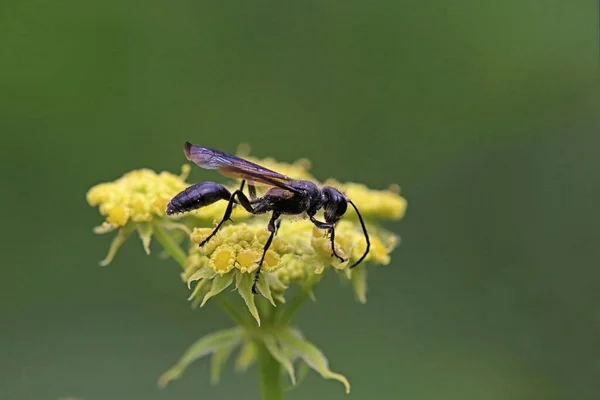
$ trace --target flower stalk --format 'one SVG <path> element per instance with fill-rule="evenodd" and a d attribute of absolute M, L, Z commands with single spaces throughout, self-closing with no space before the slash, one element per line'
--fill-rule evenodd
<path fill-rule="evenodd" d="M 159 242 L 162 246 L 165 252 L 171 257 L 184 269 L 187 258 L 186 254 L 177 243 L 172 236 L 170 236 L 160 224 L 156 222 L 153 222 L 153 232 L 155 237 Z"/>
<path fill-rule="evenodd" d="M 282 400 L 284 397 L 283 392 L 283 388 L 281 380 L 281 367 L 277 360 L 273 357 L 264 344 L 260 343 L 257 343 L 258 351 L 258 357 L 260 376 L 261 400 Z"/>

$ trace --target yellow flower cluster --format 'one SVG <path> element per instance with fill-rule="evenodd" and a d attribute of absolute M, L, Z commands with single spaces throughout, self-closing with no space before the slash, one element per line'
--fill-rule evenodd
<path fill-rule="evenodd" d="M 87 201 L 92 206 L 99 206 L 100 214 L 106 217 L 106 222 L 114 227 L 123 227 L 130 221 L 137 222 L 148 222 L 157 216 L 162 217 L 165 213 L 166 206 L 172 197 L 187 187 L 185 180 L 190 168 L 188 164 L 182 168 L 182 175 L 178 176 L 167 172 L 157 173 L 148 169 L 141 169 L 132 171 L 113 182 L 103 183 L 92 187 L 87 194 Z"/>
<path fill-rule="evenodd" d="M 360 258 L 365 251 L 366 243 L 361 227 L 357 222 L 345 220 L 339 222 L 336 226 L 335 244 L 336 252 L 347 261 L 341 262 L 332 255 L 330 239 L 326 232 L 315 227 L 310 221 L 301 220 L 281 225 L 279 234 L 286 238 L 293 246 L 294 254 L 282 256 L 282 267 L 276 271 L 276 275 L 284 284 L 295 283 L 303 283 L 311 274 L 321 274 L 327 266 L 331 266 L 338 270 L 342 270 Z M 377 264 L 386 265 L 390 262 L 390 254 L 397 244 L 399 238 L 388 232 L 368 226 L 371 245 L 369 253 L 363 262 L 368 262 Z"/>
<path fill-rule="evenodd" d="M 366 242 L 360 225 L 352 221 L 340 221 L 337 226 L 335 240 L 337 253 L 348 261 L 342 263 L 332 255 L 330 238 L 326 235 L 326 231 L 318 229 L 308 220 L 289 221 L 285 219 L 265 256 L 261 273 L 274 272 L 278 279 L 286 285 L 292 282 L 302 283 L 310 273 L 321 274 L 328 265 L 341 270 L 362 256 L 366 247 Z M 225 226 L 202 247 L 192 246 L 184 274 L 185 280 L 194 272 L 204 267 L 208 267 L 217 274 L 224 275 L 235 269 L 243 273 L 251 273 L 255 271 L 262 256 L 264 244 L 268 240 L 269 233 L 266 229 L 266 219 L 260 218 L 251 223 L 240 223 Z M 373 230 L 370 234 L 371 248 L 365 262 L 388 264 L 390 260 L 389 254 L 397 244 L 397 237 L 389 233 L 381 235 L 380 230 Z M 200 243 L 212 232 L 213 228 L 195 228 L 191 236 L 192 243 Z"/>
<path fill-rule="evenodd" d="M 366 185 L 355 183 L 340 183 L 334 180 L 330 179 L 324 182 L 324 184 L 338 189 L 354 202 L 359 209 L 363 217 L 368 218 L 388 219 L 397 220 L 401 219 L 405 214 L 407 203 L 405 199 L 399 195 L 400 189 L 397 185 L 393 185 L 387 190 L 377 190 L 369 189 Z"/>
<path fill-rule="evenodd" d="M 255 272 L 263 252 L 263 247 L 270 234 L 266 229 L 264 223 L 249 224 L 245 223 L 223 226 L 217 234 L 202 247 L 192 246 L 191 252 L 194 262 L 190 267 L 207 265 L 219 275 L 223 275 L 235 268 L 242 272 Z M 282 264 L 281 259 L 283 255 L 291 253 L 293 249 L 289 242 L 279 234 L 274 239 L 269 249 L 265 255 L 262 271 L 271 272 L 280 268 Z M 212 232 L 214 228 L 195 228 L 191 235 L 191 242 L 200 243 Z"/>
<path fill-rule="evenodd" d="M 200 247 L 196 244 L 203 242 L 214 228 L 195 228 L 191 235 L 192 245 L 182 273 L 183 280 L 191 287 L 192 283 L 197 282 L 189 298 L 197 305 L 202 305 L 235 282 L 235 286 L 251 313 L 260 325 L 260 319 L 251 290 L 255 272 L 263 253 L 264 246 L 270 234 L 266 229 L 267 218 L 257 218 L 250 223 L 231 224 L 223 227 L 207 243 Z M 283 221 L 269 249 L 265 255 L 257 290 L 275 306 L 274 299 L 284 303 L 284 291 L 292 283 L 305 285 L 311 277 L 322 274 L 327 266 L 332 266 L 338 270 L 343 270 L 347 265 L 359 259 L 365 251 L 366 243 L 360 224 L 353 221 L 340 221 L 336 228 L 336 252 L 348 260 L 341 262 L 332 256 L 330 238 L 326 236 L 326 232 L 317 228 L 308 220 Z M 387 264 L 390 260 L 389 254 L 397 243 L 397 237 L 379 228 L 371 227 L 370 232 L 371 249 L 364 262 Z M 366 286 L 364 273 L 356 275 L 353 271 L 361 271 L 360 267 L 351 272 L 347 271 L 346 276 L 353 281 L 357 298 L 364 303 Z M 359 277 L 363 282 L 354 283 Z"/>

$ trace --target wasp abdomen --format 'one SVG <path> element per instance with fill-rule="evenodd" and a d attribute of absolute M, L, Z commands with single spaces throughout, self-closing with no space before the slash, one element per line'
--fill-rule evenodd
<path fill-rule="evenodd" d="M 166 214 L 169 215 L 186 212 L 209 205 L 219 200 L 229 200 L 231 196 L 229 190 L 222 185 L 208 181 L 196 184 L 189 187 L 175 196 L 167 205 Z"/>

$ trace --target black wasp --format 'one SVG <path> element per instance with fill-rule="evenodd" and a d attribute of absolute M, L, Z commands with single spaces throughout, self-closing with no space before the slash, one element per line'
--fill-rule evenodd
<path fill-rule="evenodd" d="M 267 229 L 270 233 L 257 268 L 252 290 L 256 295 L 256 287 L 266 252 L 269 248 L 280 222 L 278 220 L 282 214 L 293 215 L 307 214 L 313 225 L 330 233 L 332 255 L 344 262 L 343 258 L 336 253 L 334 244 L 335 236 L 335 224 L 346 212 L 348 203 L 352 205 L 357 214 L 363 230 L 367 246 L 363 255 L 350 268 L 357 266 L 368 254 L 370 247 L 369 237 L 363 219 L 354 203 L 337 189 L 327 186 L 320 188 L 314 183 L 306 180 L 295 180 L 251 162 L 216 150 L 186 142 L 184 148 L 186 158 L 204 169 L 216 169 L 225 176 L 242 179 L 240 188 L 232 193 L 223 185 L 208 181 L 195 184 L 176 195 L 168 204 L 166 214 L 170 215 L 189 211 L 209 205 L 219 200 L 228 200 L 228 205 L 222 219 L 213 231 L 199 246 L 206 244 L 230 218 L 234 204 L 239 204 L 250 213 L 257 214 L 272 213 Z M 272 186 L 262 197 L 256 197 L 256 184 Z M 323 207 L 325 223 L 315 219 L 316 212 Z M 247 180 L 249 199 L 242 191 Z"/>

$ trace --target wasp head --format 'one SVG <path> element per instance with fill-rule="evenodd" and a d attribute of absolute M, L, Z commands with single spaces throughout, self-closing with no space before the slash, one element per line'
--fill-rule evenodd
<path fill-rule="evenodd" d="M 347 200 L 344 194 L 338 190 L 332 187 L 326 186 L 322 188 L 323 205 L 324 211 L 324 215 L 326 222 L 331 223 L 336 223 L 345 213 L 347 209 Z"/>

